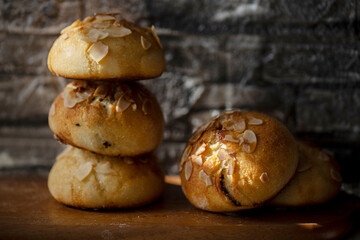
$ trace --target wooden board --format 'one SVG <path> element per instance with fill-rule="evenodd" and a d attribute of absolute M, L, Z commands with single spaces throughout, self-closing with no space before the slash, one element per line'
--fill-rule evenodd
<path fill-rule="evenodd" d="M 360 199 L 342 193 L 333 201 L 318 207 L 295 209 L 277 209 L 266 207 L 243 212 L 222 214 L 205 212 L 195 208 L 187 201 L 178 185 L 167 183 L 165 194 L 161 199 L 146 207 L 128 210 L 106 211 L 96 211 L 80 210 L 64 206 L 53 200 L 48 191 L 45 177 L 31 176 L 1 176 L 0 181 L 0 239 L 199 239 L 307 239 L 338 239 L 344 237 L 352 230 L 358 226 L 354 225 L 359 218 Z"/>

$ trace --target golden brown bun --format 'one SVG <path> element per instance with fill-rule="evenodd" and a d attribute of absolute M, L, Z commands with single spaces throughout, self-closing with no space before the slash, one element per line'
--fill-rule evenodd
<path fill-rule="evenodd" d="M 82 21 L 78 20 L 61 32 L 61 36 L 55 41 L 49 53 L 48 60 L 48 66 L 51 72 L 66 78 L 81 79 L 104 80 L 108 79 L 127 80 L 134 80 L 152 78 L 159 76 L 165 69 L 165 60 L 161 44 L 155 32 L 155 29 L 142 28 L 138 27 L 131 23 L 124 20 L 116 20 L 117 16 L 109 15 L 99 15 L 95 17 L 89 17 Z"/>
<path fill-rule="evenodd" d="M 315 146 L 308 143 L 298 142 L 299 147 L 300 159 L 296 174 L 286 187 L 269 203 L 269 205 L 293 207 L 313 205 L 323 203 L 335 197 L 338 193 L 340 189 L 342 179 L 340 174 L 339 167 L 337 163 L 331 154 Z"/>
<path fill-rule="evenodd" d="M 164 178 L 163 173 L 156 161 L 155 156 L 152 154 L 130 158 L 108 157 L 72 147 L 68 147 L 57 159 L 49 174 L 48 181 L 48 187 L 51 194 L 56 200 L 64 204 L 80 208 L 92 208 L 96 209 L 105 208 L 109 209 L 114 208 L 129 208 L 141 206 L 150 203 L 159 198 L 164 189 Z"/>
<path fill-rule="evenodd" d="M 201 209 L 217 212 L 230 211 L 252 208 L 262 204 L 276 195 L 290 180 L 294 175 L 298 162 L 298 150 L 295 140 L 283 124 L 273 118 L 263 114 L 254 112 L 245 112 L 233 111 L 212 119 L 195 132 L 185 148 L 180 165 L 180 173 L 183 191 L 191 203 Z"/>
<path fill-rule="evenodd" d="M 61 94 L 59 94 L 53 103 L 49 113 L 49 126 L 56 136 L 61 142 L 101 154 L 109 156 L 133 156 L 150 152 L 154 150 L 162 141 L 164 129 L 164 119 L 159 105 L 156 99 L 140 84 L 136 83 L 94 82 L 80 81 L 79 80 L 68 84 Z"/>

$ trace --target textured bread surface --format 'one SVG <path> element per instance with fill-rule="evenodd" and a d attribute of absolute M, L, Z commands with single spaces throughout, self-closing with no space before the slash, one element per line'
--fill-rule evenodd
<path fill-rule="evenodd" d="M 58 95 L 51 107 L 49 113 L 49 125 L 59 141 L 68 144 L 104 155 L 113 156 L 133 156 L 150 152 L 154 150 L 162 141 L 164 129 L 164 119 L 159 105 L 155 97 L 140 84 L 136 83 L 130 83 L 82 81 L 78 80 L 67 85 L 60 95 Z"/>
<path fill-rule="evenodd" d="M 214 212 L 233 211 L 251 208 L 259 206 L 273 197 L 288 183 L 295 173 L 298 163 L 298 150 L 296 142 L 284 125 L 272 117 L 257 112 L 249 112 L 231 111 L 212 119 L 197 130 L 190 139 L 184 151 L 180 164 L 180 173 L 183 191 L 191 203 L 198 208 Z"/>
<path fill-rule="evenodd" d="M 270 205 L 292 207 L 306 206 L 323 203 L 330 200 L 336 196 L 340 190 L 342 178 L 341 177 L 339 167 L 332 154 L 320 148 L 308 143 L 298 142 L 300 155 L 299 164 L 296 174 L 286 187 L 268 204 Z"/>
<path fill-rule="evenodd" d="M 58 156 L 56 161 L 49 174 L 48 181 L 48 187 L 51 194 L 57 201 L 64 204 L 80 208 L 86 208 L 99 209 L 104 208 L 108 209 L 117 208 L 129 208 L 141 206 L 150 203 L 159 198 L 164 189 L 164 178 L 163 173 L 160 167 L 156 162 L 155 156 L 151 154 L 134 157 L 133 158 L 127 157 L 108 157 L 86 151 L 69 146 L 63 153 Z"/>
<path fill-rule="evenodd" d="M 160 76 L 165 69 L 165 60 L 161 44 L 155 32 L 155 28 L 140 28 L 125 20 L 120 20 L 118 15 L 98 15 L 94 17 L 88 17 L 82 21 L 78 20 L 62 31 L 60 36 L 54 43 L 48 55 L 48 66 L 51 72 L 66 78 L 100 80 L 115 79 L 119 81 L 126 80 L 125 81 L 152 78 Z"/>

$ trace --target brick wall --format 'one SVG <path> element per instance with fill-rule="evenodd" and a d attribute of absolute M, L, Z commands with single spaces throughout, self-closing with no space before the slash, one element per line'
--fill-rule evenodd
<path fill-rule="evenodd" d="M 51 75 L 46 66 L 47 53 L 60 30 L 74 21 L 97 12 L 120 12 L 127 18 L 145 26 L 155 25 L 164 46 L 168 66 L 166 71 L 159 79 L 143 81 L 145 85 L 155 94 L 162 106 L 167 123 L 164 142 L 158 150 L 159 158 L 167 173 L 175 173 L 177 169 L 176 163 L 186 142 L 194 128 L 211 116 L 225 109 L 238 108 L 265 112 L 283 121 L 298 138 L 313 141 L 333 151 L 338 159 L 346 182 L 359 182 L 360 178 L 353 164 L 360 159 L 360 25 L 359 21 L 360 5 L 358 0 L 289 1 L 283 0 L 250 1 L 240 0 L 158 0 L 66 1 L 8 1 L 0 0 L 0 169 L 4 172 L 41 169 L 48 170 L 63 147 L 54 140 L 47 124 L 47 113 L 52 101 L 68 81 Z"/>

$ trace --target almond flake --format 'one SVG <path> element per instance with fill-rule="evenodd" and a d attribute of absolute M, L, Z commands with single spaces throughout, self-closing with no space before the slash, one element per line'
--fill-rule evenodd
<path fill-rule="evenodd" d="M 248 153 L 252 153 L 255 149 L 257 144 L 257 139 L 255 133 L 251 130 L 245 130 L 245 132 L 243 134 L 244 142 L 243 147 L 244 151 Z"/>
<path fill-rule="evenodd" d="M 93 43 L 98 41 L 99 40 L 103 39 L 109 36 L 109 33 L 101 30 L 95 29 L 90 29 L 86 34 L 81 36 L 81 40 L 85 41 L 86 42 L 93 42 Z"/>
<path fill-rule="evenodd" d="M 206 148 L 206 144 L 204 142 L 197 150 L 195 153 L 195 155 L 199 155 L 204 152 Z"/>
<path fill-rule="evenodd" d="M 220 161 L 227 161 L 233 158 L 228 154 L 228 152 L 227 151 L 221 148 L 218 153 L 217 156 Z"/>
<path fill-rule="evenodd" d="M 131 104 L 132 110 L 135 111 L 137 110 L 137 107 L 136 103 L 132 103 L 134 104 Z"/>
<path fill-rule="evenodd" d="M 251 125 L 261 125 L 263 124 L 263 120 L 255 118 L 255 117 L 248 116 L 248 121 L 249 119 L 248 124 Z"/>
<path fill-rule="evenodd" d="M 224 136 L 223 140 L 231 142 L 237 143 L 240 141 L 235 139 L 230 135 L 225 135 L 225 138 Z"/>
<path fill-rule="evenodd" d="M 187 161 L 185 164 L 185 179 L 188 180 L 190 179 L 192 172 L 192 163 L 191 161 Z"/>
<path fill-rule="evenodd" d="M 49 112 L 51 116 L 54 116 L 55 114 L 55 106 L 54 102 L 51 106 L 50 111 Z"/>
<path fill-rule="evenodd" d="M 185 148 L 181 158 L 181 160 L 179 164 L 180 172 L 182 168 L 182 166 L 187 159 L 192 149 L 191 145 L 187 145 L 186 148 Z"/>
<path fill-rule="evenodd" d="M 105 29 L 110 27 L 112 25 L 108 22 L 93 22 L 95 23 L 91 23 L 91 26 L 95 28 Z"/>
<path fill-rule="evenodd" d="M 96 15 L 96 20 L 103 21 L 114 21 L 117 19 L 113 16 L 109 15 Z"/>
<path fill-rule="evenodd" d="M 148 115 L 151 111 L 152 105 L 151 101 L 149 99 L 145 99 L 143 102 L 142 106 L 142 110 L 144 114 L 144 115 Z"/>
<path fill-rule="evenodd" d="M 80 181 L 84 180 L 90 173 L 92 170 L 93 165 L 92 164 L 91 162 L 87 162 L 85 163 L 80 165 L 79 167 L 74 174 L 76 178 Z"/>
<path fill-rule="evenodd" d="M 210 177 L 202 170 L 199 172 L 199 179 L 203 181 L 206 185 L 207 186 L 212 185 L 212 182 Z"/>
<path fill-rule="evenodd" d="M 202 157 L 200 156 L 192 155 L 191 157 L 193 161 L 194 162 L 198 164 L 200 166 L 201 166 L 203 162 L 202 161 Z"/>
<path fill-rule="evenodd" d="M 95 19 L 95 17 L 91 16 L 87 17 L 83 20 L 84 23 L 88 23 L 94 21 Z"/>
<path fill-rule="evenodd" d="M 158 44 L 161 49 L 163 49 L 162 45 L 159 38 L 156 33 L 156 30 L 154 26 L 152 26 L 151 29 L 152 33 Z"/>
<path fill-rule="evenodd" d="M 109 33 L 109 37 L 117 38 L 120 37 L 124 37 L 131 34 L 132 32 L 131 30 L 123 26 L 119 26 L 121 27 L 109 28 L 105 30 L 105 31 Z"/>
<path fill-rule="evenodd" d="M 63 34 L 59 37 L 64 40 L 68 39 L 69 37 L 70 36 L 66 33 Z"/>
<path fill-rule="evenodd" d="M 261 182 L 265 183 L 268 182 L 269 182 L 269 178 L 267 172 L 264 172 L 260 175 L 259 179 L 260 177 Z"/>
<path fill-rule="evenodd" d="M 117 173 L 111 168 L 111 166 L 110 162 L 100 161 L 102 162 L 100 162 L 96 165 L 94 169 L 95 171 L 96 172 L 102 174 L 109 174 L 113 175 Z"/>
<path fill-rule="evenodd" d="M 96 42 L 91 45 L 87 51 L 92 59 L 98 63 L 108 54 L 108 50 L 109 50 L 107 45 L 106 45 L 101 42 Z"/>
<path fill-rule="evenodd" d="M 339 172 L 332 168 L 330 171 L 331 178 L 338 182 L 341 182 L 342 180 L 342 178 Z"/>
<path fill-rule="evenodd" d="M 116 104 L 116 112 L 123 112 L 132 104 L 124 98 L 124 94 L 122 97 L 120 97 Z"/>
<path fill-rule="evenodd" d="M 108 88 L 107 85 L 103 84 L 99 84 L 96 88 L 94 92 L 94 96 L 99 97 L 105 98 L 108 92 Z"/>
<path fill-rule="evenodd" d="M 151 43 L 145 38 L 142 36 L 141 35 L 141 39 L 140 37 L 142 47 L 146 50 L 150 48 L 151 47 Z"/>
<path fill-rule="evenodd" d="M 219 142 L 215 142 L 217 143 L 210 145 L 210 149 L 214 151 L 215 150 L 216 150 L 220 147 L 220 143 Z"/>
<path fill-rule="evenodd" d="M 227 172 L 227 175 L 233 175 L 235 167 L 235 161 L 236 160 L 232 159 L 229 164 Z"/>
<path fill-rule="evenodd" d="M 243 143 L 243 148 L 245 152 L 250 153 L 251 151 L 250 145 L 245 143 L 244 145 Z"/>

